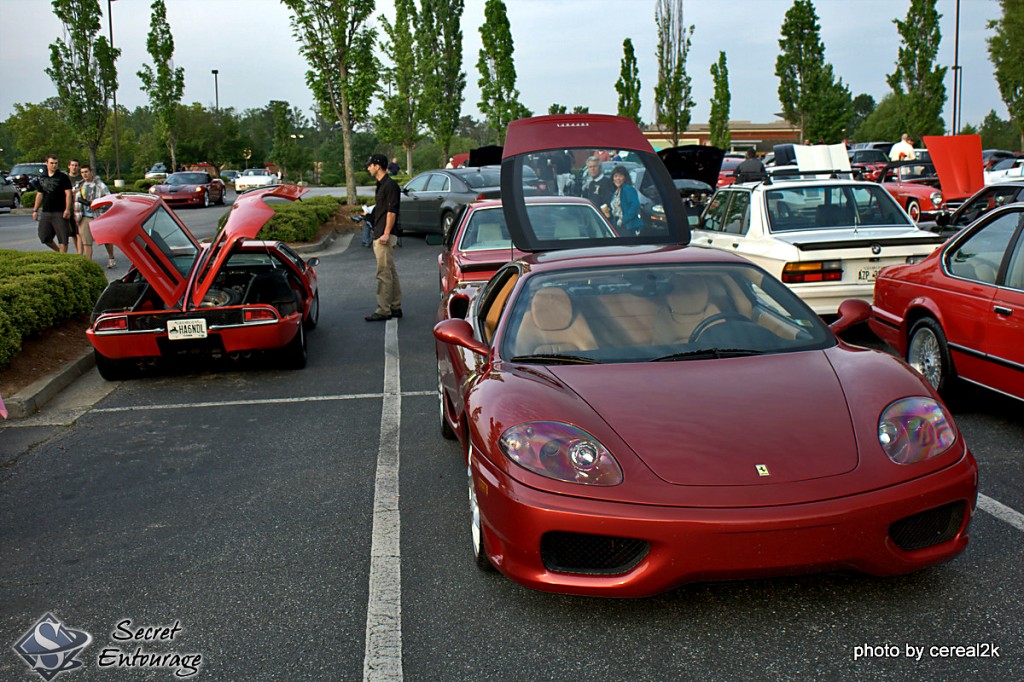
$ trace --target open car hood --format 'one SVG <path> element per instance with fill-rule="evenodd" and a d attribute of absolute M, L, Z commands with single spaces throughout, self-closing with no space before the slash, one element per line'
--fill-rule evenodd
<path fill-rule="evenodd" d="M 697 180 L 713 188 L 717 183 L 725 152 L 721 149 L 716 147 L 703 145 L 687 145 L 663 149 L 657 152 L 672 178 L 676 180 Z"/>
<path fill-rule="evenodd" d="M 610 245 L 660 244 L 689 244 L 690 229 L 680 196 L 667 169 L 634 121 L 624 117 L 590 114 L 574 114 L 537 117 L 517 120 L 509 124 L 503 151 L 501 178 L 502 205 L 511 238 L 516 247 L 525 252 L 548 251 Z M 570 155 L 574 169 L 585 168 L 587 158 L 597 150 L 617 150 L 635 159 L 646 168 L 641 187 L 636 187 L 639 205 L 632 228 L 619 228 L 600 234 L 586 233 L 576 225 L 532 224 L 526 209 L 523 181 L 523 165 L 553 163 L 561 156 Z M 607 178 L 601 201 L 611 204 L 611 178 Z"/>
<path fill-rule="evenodd" d="M 979 134 L 950 136 L 924 136 L 924 141 L 940 180 L 942 193 L 945 199 L 960 199 L 968 197 L 984 187 L 984 180 L 981 139 Z"/>
<path fill-rule="evenodd" d="M 202 301 L 224 263 L 230 256 L 236 243 L 244 239 L 254 239 L 261 229 L 275 214 L 274 210 L 264 202 L 264 198 L 271 197 L 293 201 L 307 193 L 308 189 L 290 185 L 280 185 L 250 192 L 238 197 L 232 207 L 226 224 L 206 254 L 200 259 L 199 270 L 191 295 L 191 303 L 197 307 Z"/>

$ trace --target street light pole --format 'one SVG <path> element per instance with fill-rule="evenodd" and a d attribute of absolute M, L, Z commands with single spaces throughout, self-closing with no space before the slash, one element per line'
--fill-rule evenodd
<path fill-rule="evenodd" d="M 953 135 L 957 135 L 962 122 L 960 119 L 960 99 L 962 84 L 962 78 L 961 67 L 958 61 L 959 27 L 960 25 L 960 0 L 956 0 L 955 7 L 954 59 L 953 72 L 952 124 L 951 128 Z"/>
<path fill-rule="evenodd" d="M 214 75 L 215 83 L 215 110 L 219 112 L 219 91 L 218 78 L 219 70 L 213 68 L 212 73 Z"/>
<path fill-rule="evenodd" d="M 116 180 L 121 178 L 119 151 L 118 117 L 116 96 L 117 88 L 116 81 L 113 93 L 113 119 L 116 172 L 115 185 L 116 187 Z M 112 2 L 115 0 L 108 0 L 108 22 L 110 38 L 110 46 L 113 51 L 114 46 L 112 22 Z"/>

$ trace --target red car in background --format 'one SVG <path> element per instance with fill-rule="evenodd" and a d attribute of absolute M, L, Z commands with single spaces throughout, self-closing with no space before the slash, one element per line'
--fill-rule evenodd
<path fill-rule="evenodd" d="M 939 393 L 950 394 L 958 378 L 1024 400 L 1024 237 L 1024 204 L 1011 204 L 992 210 L 953 238 L 921 263 L 885 268 L 876 280 L 870 328 L 920 372 Z"/>
<path fill-rule="evenodd" d="M 200 171 L 184 171 L 171 174 L 159 184 L 150 188 L 149 193 L 162 199 L 169 205 L 192 205 L 208 207 L 214 204 L 224 204 L 226 191 L 224 182 L 208 173 Z"/>
<path fill-rule="evenodd" d="M 718 175 L 717 187 L 732 185 L 735 181 L 735 169 L 744 161 L 745 155 L 726 154 L 723 159 Z"/>
<path fill-rule="evenodd" d="M 486 282 L 500 266 L 526 254 L 513 247 L 500 200 L 483 200 L 468 205 L 458 218 L 455 226 L 445 235 L 442 252 L 438 258 L 440 291 L 443 296 L 463 281 Z M 588 200 L 576 197 L 529 197 L 525 201 L 531 215 L 560 231 L 558 237 L 563 239 L 596 236 L 601 233 L 614 234 L 613 229 L 598 209 Z"/>
<path fill-rule="evenodd" d="M 256 190 L 238 198 L 221 233 L 210 243 L 200 243 L 160 198 L 137 194 L 109 195 L 95 201 L 92 208 L 106 211 L 90 224 L 96 244 L 115 244 L 134 265 L 122 279 L 111 282 L 97 301 L 86 334 L 94 348 L 98 371 L 107 380 L 127 379 L 158 364 L 163 359 L 206 356 L 242 359 L 263 351 L 275 352 L 284 366 L 297 369 L 306 366 L 306 331 L 316 327 L 320 310 L 315 257 L 305 261 L 284 243 L 253 239 L 275 212 L 264 200 L 298 200 L 307 190 L 284 184 L 268 190 Z"/>
<path fill-rule="evenodd" d="M 888 191 L 915 222 L 923 220 L 934 220 L 943 209 L 944 205 L 939 179 L 932 164 L 916 161 L 893 162 L 885 166 L 877 178 L 884 188 Z"/>
<path fill-rule="evenodd" d="M 859 171 L 864 179 L 870 181 L 877 181 L 887 165 L 890 161 L 886 153 L 879 149 L 867 148 L 861 149 L 853 149 L 848 152 L 851 169 Z"/>

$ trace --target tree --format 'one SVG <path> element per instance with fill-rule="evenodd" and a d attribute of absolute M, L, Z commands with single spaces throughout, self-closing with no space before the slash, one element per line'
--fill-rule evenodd
<path fill-rule="evenodd" d="M 851 134 L 858 129 L 876 108 L 876 103 L 873 97 L 870 95 L 862 93 L 852 99 L 852 116 L 850 121 L 849 128 Z"/>
<path fill-rule="evenodd" d="M 171 159 L 172 167 L 177 168 L 176 149 L 176 120 L 178 107 L 184 90 L 184 69 L 173 67 L 174 41 L 166 16 L 165 0 L 154 0 L 151 7 L 152 11 L 149 35 L 147 39 L 147 50 L 153 61 L 153 67 L 146 63 L 137 74 L 143 84 L 141 89 L 147 94 L 151 107 L 163 129 Z"/>
<path fill-rule="evenodd" d="M 464 0 L 422 0 L 418 29 L 416 39 L 422 85 L 422 117 L 428 131 L 441 149 L 439 161 L 447 161 L 451 154 L 451 142 L 459 125 L 467 74 L 461 68 L 463 58 L 461 20 L 464 9 Z"/>
<path fill-rule="evenodd" d="M 692 24 L 688 29 L 684 26 L 682 0 L 659 0 L 655 14 L 658 36 L 657 56 L 659 76 L 655 91 L 656 122 L 660 126 L 667 126 L 672 134 L 673 146 L 678 146 L 679 133 L 686 130 L 690 122 L 690 113 L 693 106 L 691 79 L 686 72 L 686 62 L 694 29 Z"/>
<path fill-rule="evenodd" d="M 383 71 L 388 85 L 388 94 L 384 99 L 380 112 L 374 119 L 376 134 L 384 141 L 393 145 L 400 144 L 406 152 L 406 168 L 412 173 L 412 151 L 421 137 L 420 127 L 421 115 L 420 105 L 422 90 L 417 57 L 418 53 L 413 38 L 412 28 L 417 22 L 417 11 L 413 0 L 395 0 L 395 19 L 393 24 L 382 16 L 381 20 L 389 40 L 384 45 L 383 51 L 393 65 Z"/>
<path fill-rule="evenodd" d="M 845 137 L 852 115 L 852 102 L 849 91 L 840 80 L 836 81 L 831 64 L 826 63 L 824 57 L 825 49 L 820 37 L 820 24 L 811 0 L 796 0 L 786 13 L 782 27 L 775 72 L 779 79 L 778 95 L 785 119 L 801 128 L 801 140 L 835 142 Z"/>
<path fill-rule="evenodd" d="M 1003 121 L 994 110 L 990 110 L 983 121 L 978 132 L 981 136 L 983 148 L 1000 149 L 1019 151 L 1021 147 L 1021 138 L 1017 126 L 1011 121 Z"/>
<path fill-rule="evenodd" d="M 50 44 L 50 67 L 46 69 L 63 104 L 63 112 L 81 144 L 88 149 L 90 165 L 96 169 L 97 151 L 103 138 L 111 96 L 117 86 L 116 60 L 120 54 L 120 49 L 113 49 L 105 36 L 97 36 L 101 28 L 99 0 L 52 0 L 53 12 L 63 22 L 65 38 Z"/>
<path fill-rule="evenodd" d="M 642 124 L 640 115 L 641 105 L 640 93 L 641 89 L 641 82 L 639 78 L 638 66 L 631 38 L 626 38 L 623 42 L 623 58 L 621 64 L 620 76 L 614 87 L 618 93 L 618 101 L 617 112 L 619 116 L 630 118 L 634 120 L 638 126 Z"/>
<path fill-rule="evenodd" d="M 486 0 L 484 10 L 485 20 L 479 29 L 482 40 L 477 66 L 480 76 L 478 80 L 482 100 L 478 105 L 481 112 L 486 116 L 489 127 L 497 132 L 498 144 L 503 144 L 507 125 L 510 121 L 531 115 L 519 101 L 519 92 L 515 86 L 517 77 L 513 59 L 514 47 L 505 4 L 500 0 Z"/>
<path fill-rule="evenodd" d="M 568 110 L 566 106 L 555 103 L 553 103 L 549 108 L 547 113 L 550 115 L 562 115 L 566 114 Z"/>
<path fill-rule="evenodd" d="M 946 130 L 941 114 L 946 98 L 944 80 L 947 68 L 934 66 L 941 40 L 939 21 L 941 17 L 936 10 L 936 0 L 912 0 L 904 21 L 893 19 L 902 38 L 898 53 L 895 72 L 887 76 L 887 82 L 897 99 L 897 103 L 907 127 L 906 131 L 916 140 L 921 140 L 923 135 L 942 135 Z"/>
<path fill-rule="evenodd" d="M 895 95 L 890 93 L 885 96 L 857 128 L 853 129 L 852 138 L 858 141 L 874 141 L 895 140 L 899 139 L 902 133 L 906 131 L 907 127 L 898 106 Z"/>
<path fill-rule="evenodd" d="M 378 49 L 376 31 L 367 25 L 374 8 L 374 0 L 281 0 L 292 13 L 291 25 L 302 54 L 311 68 L 306 74 L 306 80 L 323 115 L 339 122 L 342 132 L 347 195 L 349 205 L 356 205 L 355 165 L 353 155 L 353 131 L 356 125 L 368 121 L 369 106 L 378 82 L 379 63 L 373 53 Z"/>
<path fill-rule="evenodd" d="M 33 161 L 45 158 L 48 153 L 56 153 L 60 159 L 66 160 L 81 153 L 81 149 L 76 143 L 76 137 L 72 128 L 62 110 L 62 102 L 57 98 L 49 98 L 42 104 L 15 104 L 13 113 L 5 123 L 5 129 L 14 141 L 14 146 L 22 153 L 15 161 Z"/>
<path fill-rule="evenodd" d="M 714 84 L 714 95 L 711 101 L 709 121 L 711 145 L 727 150 L 731 147 L 731 133 L 729 125 L 731 98 L 729 88 L 726 52 L 720 51 L 718 63 L 711 65 L 710 70 Z"/>
<path fill-rule="evenodd" d="M 1001 20 L 989 22 L 988 27 L 996 32 L 988 40 L 990 58 L 995 68 L 995 77 L 1002 98 L 1007 108 L 1010 120 L 1015 126 L 1019 135 L 1024 136 L 1024 4 L 1016 0 L 1000 0 L 1002 15 Z"/>

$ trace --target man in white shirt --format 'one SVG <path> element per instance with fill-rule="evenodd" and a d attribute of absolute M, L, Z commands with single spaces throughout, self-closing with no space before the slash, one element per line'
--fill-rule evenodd
<path fill-rule="evenodd" d="M 913 145 L 913 141 L 906 132 L 901 137 L 901 141 L 893 145 L 889 154 L 890 160 L 894 162 L 901 161 L 915 160 L 917 157 Z"/>

